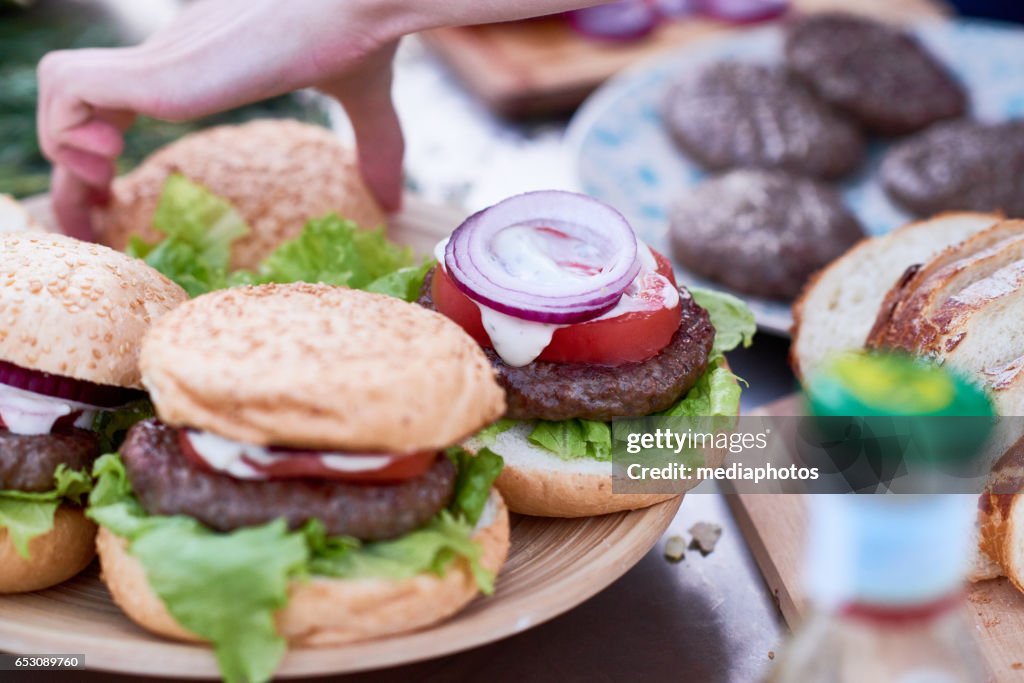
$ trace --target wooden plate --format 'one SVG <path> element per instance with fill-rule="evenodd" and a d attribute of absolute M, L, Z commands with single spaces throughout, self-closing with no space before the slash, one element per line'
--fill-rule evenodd
<path fill-rule="evenodd" d="M 290 649 L 276 675 L 290 677 L 343 673 L 402 664 L 445 655 L 506 637 L 540 624 L 576 606 L 619 578 L 652 548 L 676 514 L 681 498 L 639 511 L 572 520 L 512 516 L 511 550 L 493 596 L 477 599 L 455 617 L 430 629 L 342 647 Z M 94 563 L 85 573 L 66 583 L 43 592 L 0 597 L 0 650 L 17 653 L 63 652 L 84 654 L 89 668 L 133 674 L 203 678 L 220 675 L 210 648 L 164 640 L 137 627 L 113 604 Z"/>
<path fill-rule="evenodd" d="M 513 516 L 510 556 L 500 575 L 494 596 L 477 599 L 452 619 L 425 630 L 341 647 L 290 649 L 278 672 L 280 678 L 342 673 L 396 665 L 436 657 L 491 642 L 536 626 L 578 605 L 620 577 L 652 548 L 677 512 L 681 497 L 644 510 L 573 520 Z M 217 665 L 209 647 L 164 640 L 137 627 L 113 604 L 94 564 L 77 578 L 49 590 L 29 594 L 0 597 L 0 650 L 17 653 L 84 653 L 89 668 L 133 674 L 202 678 L 218 678 Z M 458 213 L 408 198 L 405 209 L 392 224 L 392 236 L 425 253 L 443 235 L 448 234 L 462 218 Z M 52 224 L 44 197 L 26 203 L 45 224 Z"/>

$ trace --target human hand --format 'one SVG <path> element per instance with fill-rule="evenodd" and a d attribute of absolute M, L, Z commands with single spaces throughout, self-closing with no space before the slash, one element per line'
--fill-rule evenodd
<path fill-rule="evenodd" d="M 137 47 L 54 52 L 46 56 L 39 66 L 40 95 L 37 121 L 42 151 L 55 165 L 51 191 L 56 216 L 65 232 L 86 239 L 92 238 L 90 208 L 105 201 L 123 143 L 123 132 L 138 114 L 174 121 L 196 118 L 305 87 L 318 87 L 341 102 L 352 119 L 363 177 L 383 207 L 394 211 L 401 202 L 402 135 L 390 96 L 391 62 L 397 39 L 390 16 L 374 15 L 375 4 L 357 2 L 305 0 L 282 3 L 271 0 L 210 0 L 190 6 L 175 22 Z"/>
<path fill-rule="evenodd" d="M 140 45 L 128 48 L 61 51 L 48 54 L 39 65 L 38 129 L 42 151 L 55 165 L 50 193 L 57 218 L 64 232 L 85 239 L 92 239 L 91 208 L 106 201 L 123 143 L 123 132 L 138 114 L 174 121 L 196 118 L 307 87 L 316 87 L 339 100 L 349 114 L 355 134 L 361 171 L 367 184 L 385 210 L 396 210 L 401 202 L 402 133 L 391 98 L 391 61 L 400 36 L 434 26 L 504 21 L 594 4 L 598 0 L 519 0 L 516 4 L 475 0 L 305 0 L 203 0 L 190 5 L 174 22 Z"/>

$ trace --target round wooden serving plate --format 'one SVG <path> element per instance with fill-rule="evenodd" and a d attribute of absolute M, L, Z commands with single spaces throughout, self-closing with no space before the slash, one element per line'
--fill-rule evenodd
<path fill-rule="evenodd" d="M 456 616 L 433 627 L 388 638 L 338 647 L 293 649 L 285 656 L 277 676 L 292 677 L 343 673 L 402 664 L 444 655 L 507 637 L 547 621 L 588 599 L 623 575 L 653 547 L 675 515 L 682 497 L 642 510 L 582 519 L 548 519 L 512 515 L 511 553 L 498 579 L 495 595 L 478 598 Z M 115 606 L 100 578 L 96 562 L 75 579 L 49 590 L 22 595 L 0 596 L 0 650 L 17 653 L 63 652 L 84 653 L 89 668 L 132 674 L 214 679 L 220 674 L 209 647 L 166 640 L 140 629 Z M 457 213 L 408 198 L 404 210 L 391 225 L 391 236 L 425 254 L 441 236 L 447 235 L 462 219 Z M 44 225 L 52 225 L 44 197 L 26 202 Z"/>
<path fill-rule="evenodd" d="M 550 619 L 578 605 L 620 577 L 651 549 L 673 518 L 681 501 L 676 499 L 639 511 L 571 520 L 513 516 L 510 556 L 500 575 L 494 596 L 478 598 L 454 618 L 422 631 L 338 647 L 293 649 L 286 655 L 277 676 L 292 677 L 350 672 L 407 663 L 452 653 L 513 635 Z M 59 652 L 84 653 L 89 668 L 132 674 L 204 678 L 218 678 L 218 668 L 209 647 L 164 640 L 137 627 L 113 604 L 94 564 L 81 575 L 53 589 L 35 593 L 0 597 L 0 650 L 18 653 Z"/>

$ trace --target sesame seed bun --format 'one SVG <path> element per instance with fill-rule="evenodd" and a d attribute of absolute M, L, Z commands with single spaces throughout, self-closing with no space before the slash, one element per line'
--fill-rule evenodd
<path fill-rule="evenodd" d="M 569 518 L 599 515 L 644 508 L 674 498 L 699 484 L 700 480 L 680 482 L 673 486 L 674 493 L 651 492 L 617 493 L 613 491 L 613 462 L 585 458 L 565 460 L 529 441 L 528 436 L 535 426 L 529 422 L 521 422 L 497 435 L 486 444 L 475 436 L 462 443 L 466 450 L 473 454 L 486 447 L 503 458 L 504 466 L 495 484 L 513 513 L 535 516 Z M 706 466 L 720 467 L 726 455 L 724 450 L 708 448 L 705 452 Z"/>
<path fill-rule="evenodd" d="M 186 303 L 157 323 L 144 340 L 140 364 L 144 381 L 161 419 L 171 425 L 197 427 L 237 441 L 326 450 L 405 452 L 448 447 L 498 418 L 505 409 L 504 396 L 491 367 L 478 345 L 456 324 L 442 315 L 388 296 L 320 284 L 295 283 L 241 288 L 209 293 Z"/>
<path fill-rule="evenodd" d="M 42 231 L 43 227 L 22 204 L 10 195 L 0 194 L 0 233 L 27 231 Z"/>
<path fill-rule="evenodd" d="M 232 203 L 250 227 L 251 233 L 232 244 L 231 268 L 253 268 L 283 241 L 299 236 L 307 220 L 334 212 L 366 229 L 384 226 L 386 217 L 360 177 L 355 152 L 322 127 L 290 120 L 258 120 L 248 124 L 216 127 L 189 134 L 155 152 L 131 172 L 114 180 L 110 205 L 96 211 L 93 221 L 100 241 L 122 251 L 133 233 L 151 242 L 163 238 L 152 226 L 152 219 L 165 181 L 171 173 L 180 173 Z"/>
<path fill-rule="evenodd" d="M 184 290 L 141 261 L 96 244 L 82 242 L 63 235 L 36 233 L 0 233 L 0 359 L 27 368 L 107 385 L 141 388 L 137 363 L 139 346 L 143 335 L 152 322 L 188 298 Z"/>
<path fill-rule="evenodd" d="M 458 611 L 477 595 L 478 588 L 465 561 L 460 559 L 453 563 L 442 576 L 422 574 L 404 580 L 368 579 L 338 579 L 313 576 L 307 581 L 296 580 L 290 584 L 288 604 L 276 616 L 277 630 L 294 646 L 326 646 L 362 640 L 418 629 L 446 618 Z M 102 527 L 96 541 L 102 568 L 102 577 L 115 601 L 134 622 L 155 633 L 180 640 L 202 642 L 201 638 L 181 627 L 150 587 L 141 563 L 128 552 L 126 541 Z M 492 491 L 490 504 L 473 537 L 480 547 L 482 566 L 496 574 L 503 565 L 509 551 L 509 522 L 507 510 L 499 495 Z"/>
<path fill-rule="evenodd" d="M 536 516 L 570 518 L 599 515 L 644 508 L 677 497 L 678 493 L 614 493 L 612 489 L 613 469 L 611 462 L 586 459 L 567 461 L 528 441 L 527 437 L 533 426 L 529 423 L 521 423 L 498 435 L 493 443 L 486 445 L 489 449 L 503 458 L 504 466 L 495 484 L 511 511 L 521 514 Z M 475 453 L 486 446 L 479 439 L 473 438 L 462 444 L 469 452 Z"/>
<path fill-rule="evenodd" d="M 55 512 L 53 529 L 47 533 L 32 539 L 28 544 L 29 558 L 25 558 L 18 554 L 6 529 L 0 524 L 0 594 L 36 591 L 58 584 L 78 574 L 90 563 L 95 554 L 96 525 L 86 518 L 81 508 L 62 505 Z"/>

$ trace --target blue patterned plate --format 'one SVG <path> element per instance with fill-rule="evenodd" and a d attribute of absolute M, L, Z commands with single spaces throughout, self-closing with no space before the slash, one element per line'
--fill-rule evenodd
<path fill-rule="evenodd" d="M 659 112 L 664 91 L 675 73 L 724 58 L 767 63 L 781 60 L 782 31 L 775 26 L 745 32 L 725 39 L 713 39 L 633 68 L 607 82 L 584 103 L 571 122 L 566 137 L 581 189 L 619 209 L 629 218 L 643 239 L 659 250 L 667 250 L 667 210 L 672 200 L 706 175 L 677 149 L 662 124 Z M 988 22 L 957 20 L 920 24 L 913 30 L 931 51 L 952 68 L 970 92 L 974 115 L 979 119 L 994 121 L 1024 117 L 1024 28 Z M 886 145 L 873 142 L 862 171 L 840 185 L 844 196 L 871 235 L 883 234 L 906 222 L 910 217 L 888 201 L 874 172 Z M 743 296 L 754 312 L 761 328 L 787 335 L 792 320 L 788 303 Z M 683 282 L 700 282 L 698 278 L 678 269 Z"/>

